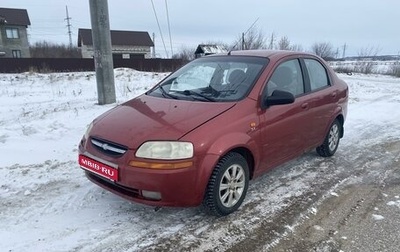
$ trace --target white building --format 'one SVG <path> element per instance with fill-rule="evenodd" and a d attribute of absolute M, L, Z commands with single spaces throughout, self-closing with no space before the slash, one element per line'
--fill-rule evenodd
<path fill-rule="evenodd" d="M 111 38 L 113 58 L 120 59 L 151 58 L 151 47 L 154 47 L 154 44 L 148 33 L 149 32 L 135 31 L 119 31 L 111 30 Z M 81 50 L 82 58 L 93 58 L 94 54 L 93 50 L 92 29 L 79 29 L 78 34 L 78 46 Z"/>

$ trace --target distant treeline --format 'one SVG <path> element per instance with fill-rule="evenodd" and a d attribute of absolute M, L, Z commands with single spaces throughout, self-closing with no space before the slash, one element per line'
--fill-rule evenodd
<path fill-rule="evenodd" d="M 62 44 L 55 44 L 44 41 L 40 41 L 42 42 L 37 42 L 34 44 L 30 46 L 30 53 L 32 58 L 81 58 L 81 53 L 78 47 L 70 47 L 66 45 Z"/>
<path fill-rule="evenodd" d="M 375 56 L 360 56 L 348 57 L 344 58 L 336 59 L 336 61 L 362 61 L 366 60 L 377 61 L 398 61 L 400 60 L 400 56 L 398 55 L 377 55 Z"/>

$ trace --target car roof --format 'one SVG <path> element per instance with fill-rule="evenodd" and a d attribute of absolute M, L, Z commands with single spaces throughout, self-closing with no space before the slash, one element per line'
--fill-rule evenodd
<path fill-rule="evenodd" d="M 218 54 L 212 55 L 210 56 L 227 55 L 248 56 L 254 56 L 270 58 L 270 59 L 275 58 L 280 58 L 288 56 L 301 56 L 316 57 L 316 55 L 304 52 L 293 51 L 283 50 L 240 50 L 238 51 L 230 51 L 229 53 L 225 54 Z"/>

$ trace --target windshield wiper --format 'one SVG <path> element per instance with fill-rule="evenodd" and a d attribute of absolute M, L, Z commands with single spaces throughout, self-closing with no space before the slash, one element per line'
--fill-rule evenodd
<path fill-rule="evenodd" d="M 167 98 L 167 97 L 170 98 L 175 99 L 179 99 L 179 97 L 178 97 L 167 92 L 166 92 L 164 88 L 160 85 L 159 88 L 160 89 L 163 96 Z"/>
<path fill-rule="evenodd" d="M 187 96 L 190 96 L 194 98 L 197 96 L 198 97 L 200 97 L 208 101 L 215 102 L 216 100 L 212 98 L 207 96 L 200 93 L 195 92 L 190 90 L 186 90 L 182 91 L 175 91 L 178 93 L 183 94 Z"/>

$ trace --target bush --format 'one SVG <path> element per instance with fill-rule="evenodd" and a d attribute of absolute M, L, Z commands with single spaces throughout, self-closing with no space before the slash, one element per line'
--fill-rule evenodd
<path fill-rule="evenodd" d="M 369 74 L 374 73 L 375 67 L 375 66 L 374 62 L 368 61 L 360 61 L 358 62 L 357 62 L 354 68 L 354 72 L 366 74 Z"/>
<path fill-rule="evenodd" d="M 344 73 L 350 75 L 351 75 L 354 70 L 355 69 L 350 68 L 352 67 L 340 66 L 335 67 L 333 68 L 335 72 L 340 73 Z"/>
<path fill-rule="evenodd" d="M 37 42 L 34 44 L 30 46 L 30 51 L 32 59 L 33 58 L 81 58 L 81 54 L 79 48 L 75 47 L 70 48 L 66 45 L 60 44 L 62 45 L 50 43 L 45 41 L 40 41 L 42 42 Z"/>
<path fill-rule="evenodd" d="M 387 74 L 390 75 L 397 77 L 400 77 L 400 63 L 399 63 L 392 65 L 388 70 Z"/>

